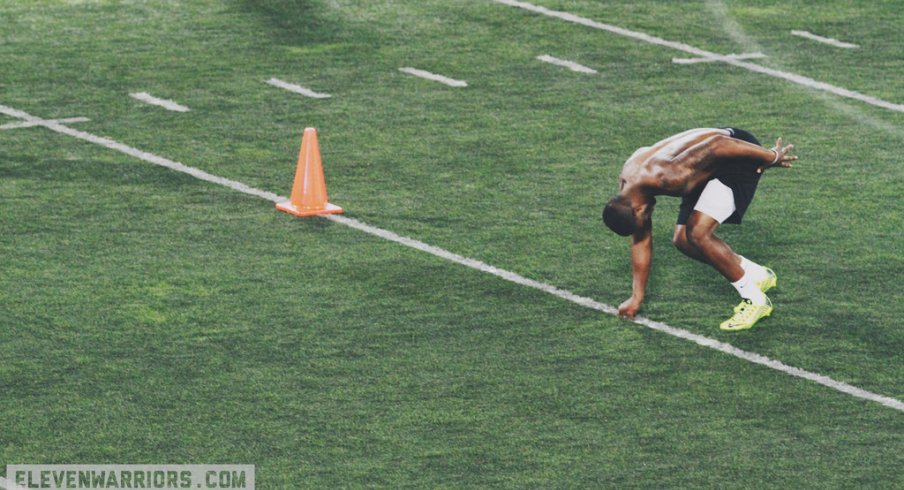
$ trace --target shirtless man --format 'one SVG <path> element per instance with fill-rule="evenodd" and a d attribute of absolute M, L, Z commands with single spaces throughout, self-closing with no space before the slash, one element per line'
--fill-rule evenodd
<path fill-rule="evenodd" d="M 636 151 L 624 164 L 619 181 L 619 193 L 604 207 L 603 220 L 610 229 L 623 236 L 632 235 L 631 252 L 633 283 L 633 295 L 619 306 L 619 315 L 633 318 L 642 305 L 652 257 L 652 215 L 657 195 L 682 196 L 682 201 L 673 238 L 674 245 L 687 256 L 712 266 L 731 282 L 742 298 L 732 317 L 721 324 L 720 329 L 732 331 L 751 328 L 758 320 L 771 314 L 773 307 L 764 292 L 776 285 L 776 277 L 773 271 L 736 254 L 726 243 L 713 234 L 722 222 L 739 224 L 752 199 L 763 170 L 770 167 L 788 167 L 798 157 L 787 155 L 794 145 L 783 146 L 780 137 L 772 149 L 764 149 L 752 134 L 740 129 L 699 128 L 683 132 Z"/>

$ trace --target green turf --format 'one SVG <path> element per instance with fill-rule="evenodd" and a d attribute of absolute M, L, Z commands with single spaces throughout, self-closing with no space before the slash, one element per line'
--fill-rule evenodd
<path fill-rule="evenodd" d="M 904 485 L 904 413 L 706 349 L 319 218 L 297 219 L 273 210 L 273 204 L 41 128 L 0 131 L 0 466 L 16 463 L 239 463 L 256 465 L 258 488 L 414 487 L 899 488 Z M 768 171 L 742 227 L 725 227 L 721 234 L 738 252 L 776 269 L 775 313 L 751 331 L 727 335 L 716 328 L 736 301 L 735 292 L 714 271 L 684 258 L 669 243 L 678 200 L 661 198 L 654 217 L 655 259 L 644 315 L 884 395 L 904 400 L 900 279 L 904 274 L 904 170 L 904 115 L 721 64 L 674 65 L 670 58 L 691 55 L 486 1 L 397 0 L 7 1 L 0 3 L 0 103 L 45 118 L 88 117 L 71 126 L 274 193 L 288 195 L 303 127 L 317 126 L 331 199 L 353 218 L 615 306 L 631 293 L 627 243 L 599 225 L 599 210 L 615 189 L 620 165 L 636 148 L 692 126 L 730 126 L 749 129 L 766 143 L 781 135 L 796 145 L 800 161 L 791 169 Z M 765 52 L 759 63 L 899 103 L 904 103 L 900 2 L 714 2 L 543 0 L 542 5 L 720 53 Z M 468 88 L 452 88 L 398 72 L 407 65 L 468 81 Z M 127 94 L 142 91 L 189 106 L 191 113 L 174 113 L 133 100 Z M 334 96 L 310 100 L 263 83 L 274 76 Z M 861 49 L 841 50 L 789 35 L 795 28 L 859 44 Z M 599 71 L 591 77 L 538 61 L 541 53 L 576 61 Z"/>

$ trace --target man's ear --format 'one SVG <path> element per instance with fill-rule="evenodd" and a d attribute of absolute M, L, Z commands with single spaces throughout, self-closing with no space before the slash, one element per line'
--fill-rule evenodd
<path fill-rule="evenodd" d="M 655 204 L 655 200 L 644 203 L 632 208 L 635 216 L 639 218 L 648 219 L 651 215 L 653 211 Z"/>
<path fill-rule="evenodd" d="M 633 208 L 635 218 L 635 222 L 638 230 L 646 228 L 651 221 L 652 212 L 653 212 L 655 204 L 655 198 L 649 202 L 645 203 Z"/>

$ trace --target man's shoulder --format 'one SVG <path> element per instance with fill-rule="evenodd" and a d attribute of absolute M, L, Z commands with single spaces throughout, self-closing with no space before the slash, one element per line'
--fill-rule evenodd
<path fill-rule="evenodd" d="M 634 151 L 628 159 L 628 161 L 636 160 L 639 156 L 646 152 L 650 150 L 652 148 L 649 146 L 643 146 Z"/>

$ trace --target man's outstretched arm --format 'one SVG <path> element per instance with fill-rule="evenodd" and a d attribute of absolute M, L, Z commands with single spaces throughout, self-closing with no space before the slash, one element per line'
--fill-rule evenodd
<path fill-rule="evenodd" d="M 758 167 L 757 172 L 761 173 L 765 168 L 776 167 L 789 168 L 798 157 L 787 154 L 793 149 L 795 145 L 782 146 L 782 139 L 778 138 L 774 147 L 769 149 L 741 140 L 725 136 L 720 136 L 714 141 L 711 156 L 720 159 L 732 159 L 739 158 L 759 160 L 763 163 Z"/>
<path fill-rule="evenodd" d="M 652 254 L 652 225 L 648 220 L 643 228 L 635 233 L 632 237 L 631 249 L 632 273 L 633 280 L 632 287 L 632 296 L 621 304 L 618 309 L 619 315 L 633 319 L 639 310 L 644 299 L 645 289 L 651 268 Z"/>

